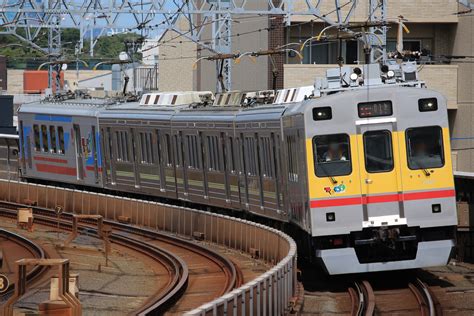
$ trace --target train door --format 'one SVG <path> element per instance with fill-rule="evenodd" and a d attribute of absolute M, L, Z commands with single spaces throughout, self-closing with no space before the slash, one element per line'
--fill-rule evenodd
<path fill-rule="evenodd" d="M 114 185 L 116 184 L 115 165 L 115 158 L 113 136 L 110 126 L 105 129 L 107 130 L 102 129 L 102 136 L 103 154 L 104 152 L 103 161 L 103 173 L 105 177 L 105 183 Z"/>
<path fill-rule="evenodd" d="M 238 154 L 239 164 L 239 183 L 240 199 L 242 207 L 244 206 L 248 211 L 249 207 L 249 199 L 247 181 L 247 165 L 248 163 L 245 158 L 246 157 L 245 148 L 245 140 L 244 135 L 245 134 L 241 133 L 238 139 L 238 150 L 239 156 Z"/>
<path fill-rule="evenodd" d="M 223 163 L 223 170 L 225 187 L 226 203 L 230 205 L 230 191 L 229 176 L 228 178 L 229 172 L 229 158 L 228 147 L 226 143 L 226 137 L 225 133 L 221 133 L 219 142 L 221 147 L 222 147 Z"/>
<path fill-rule="evenodd" d="M 74 123 L 73 128 L 75 144 L 76 164 L 77 179 L 79 180 L 83 180 L 84 175 L 83 166 L 83 155 L 82 142 L 81 135 L 80 126 Z"/>
<path fill-rule="evenodd" d="M 24 174 L 26 174 L 26 159 L 27 155 L 26 144 L 26 138 L 24 134 L 24 132 L 23 121 L 20 121 L 19 126 L 19 132 L 20 152 L 20 166 L 23 173 Z"/>
<path fill-rule="evenodd" d="M 156 130 L 156 136 L 155 134 L 156 140 L 156 145 L 155 147 L 157 152 L 156 153 L 158 159 L 157 160 L 159 169 L 160 187 L 160 191 L 164 192 L 165 190 L 166 181 L 164 167 L 164 147 L 162 143 L 161 133 L 160 130 Z"/>
<path fill-rule="evenodd" d="M 175 169 L 174 155 L 172 143 L 172 135 L 168 131 L 163 134 L 163 142 L 162 140 L 163 148 L 163 155 L 164 153 L 163 159 L 165 179 L 165 183 L 166 195 L 169 197 L 176 198 L 177 196 L 176 178 Z"/>
<path fill-rule="evenodd" d="M 178 197 L 181 199 L 188 199 L 188 194 L 186 164 L 184 153 L 184 141 L 182 131 L 178 131 L 173 137 L 174 141 L 175 154 L 176 178 L 176 185 L 178 193 Z"/>
<path fill-rule="evenodd" d="M 99 174 L 98 151 L 99 149 L 97 135 L 95 126 L 92 126 L 92 147 L 93 161 L 94 175 L 95 183 L 99 183 Z"/>
<path fill-rule="evenodd" d="M 135 185 L 136 188 L 140 188 L 141 184 L 139 164 L 138 150 L 137 137 L 137 132 L 136 130 L 132 128 L 129 133 L 132 155 L 131 154 L 132 162 L 131 160 L 132 166 L 132 171 L 134 175 Z"/>
<path fill-rule="evenodd" d="M 395 131 L 395 121 L 387 118 L 386 122 L 374 124 L 363 122 L 357 125 L 357 138 L 359 153 L 363 153 L 363 157 L 359 160 L 359 165 L 362 196 L 363 216 L 365 226 L 378 225 L 390 225 L 403 224 L 404 213 L 403 212 L 403 203 L 400 198 L 401 192 L 400 180 L 395 166 L 399 165 L 398 146 L 398 139 Z"/>
<path fill-rule="evenodd" d="M 232 208 L 240 208 L 240 197 L 238 167 L 238 152 L 236 149 L 237 146 L 236 141 L 231 135 L 227 139 L 227 155 L 226 159 L 227 163 L 227 176 L 229 187 L 230 201 Z"/>

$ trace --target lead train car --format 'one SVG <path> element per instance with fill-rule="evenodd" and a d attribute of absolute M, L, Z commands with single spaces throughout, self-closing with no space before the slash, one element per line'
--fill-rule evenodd
<path fill-rule="evenodd" d="M 35 103 L 22 105 L 19 111 L 20 139 L 20 169 L 24 179 L 38 179 L 183 200 L 206 205 L 249 212 L 281 222 L 289 222 L 303 232 L 298 241 L 309 244 L 312 252 L 330 274 L 337 274 L 406 269 L 447 264 L 453 247 L 456 218 L 446 101 L 439 93 L 425 89 L 392 85 L 380 85 L 365 89 L 350 89 L 285 105 L 264 105 L 246 109 L 235 107 L 204 107 L 192 109 L 187 105 L 160 106 L 135 103 L 107 104 L 92 100 Z"/>

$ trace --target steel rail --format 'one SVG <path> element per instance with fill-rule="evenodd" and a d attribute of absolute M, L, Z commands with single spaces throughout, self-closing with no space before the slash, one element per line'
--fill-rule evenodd
<path fill-rule="evenodd" d="M 352 306 L 351 315 L 364 316 L 370 316 L 374 315 L 375 309 L 375 295 L 372 287 L 368 281 L 364 280 L 365 281 L 359 281 L 355 282 L 354 287 L 356 289 L 349 290 L 349 294 L 351 295 L 351 300 L 353 304 Z"/>
<path fill-rule="evenodd" d="M 182 295 L 187 287 L 189 276 L 189 270 L 185 262 L 177 256 L 165 250 L 143 242 L 143 241 L 116 233 L 112 233 L 109 238 L 120 245 L 139 252 L 148 256 L 166 267 L 170 276 L 170 280 L 165 289 L 156 293 L 137 311 L 133 314 L 142 315 L 151 315 L 162 314 L 174 304 Z M 57 227 L 57 218 L 53 218 L 53 214 L 35 214 L 35 221 L 44 225 L 53 227 Z M 61 218 L 60 223 L 60 227 L 64 229 L 72 230 L 72 222 Z M 14 217 L 15 210 L 0 209 L 0 215 Z M 87 230 L 88 233 L 93 233 L 97 238 L 98 234 L 97 230 L 91 227 L 80 227 L 79 230 Z"/>
<path fill-rule="evenodd" d="M 187 240 L 149 229 L 130 225 L 108 220 L 104 220 L 103 223 L 112 227 L 117 230 L 146 237 L 182 248 L 195 253 L 215 263 L 223 272 L 226 276 L 226 283 L 219 295 L 220 296 L 225 294 L 242 285 L 243 282 L 242 273 L 238 267 L 227 258 L 208 248 Z M 36 206 L 27 206 L 34 210 L 35 214 L 39 214 L 49 216 L 56 216 L 53 210 Z M 8 207 L 26 207 L 23 204 L 3 201 L 1 201 L 0 206 Z M 64 218 L 72 219 L 73 215 L 74 214 L 65 212 L 60 215 Z M 94 223 L 90 220 L 84 220 L 80 223 Z"/>
<path fill-rule="evenodd" d="M 415 297 L 418 303 L 420 308 L 420 312 L 422 316 L 433 316 L 442 314 L 439 304 L 427 285 L 422 281 L 418 278 L 413 282 L 409 282 L 408 286 Z"/>
<path fill-rule="evenodd" d="M 26 238 L 20 235 L 4 229 L 0 229 L 0 235 L 20 245 L 25 248 L 30 252 L 38 259 L 43 259 L 47 258 L 46 254 L 41 246 Z M 34 266 L 26 276 L 27 282 L 32 282 L 40 278 L 44 274 L 48 271 L 48 267 L 44 266 Z M 6 292 L 0 295 L 0 297 L 6 297 L 12 294 L 14 290 L 14 283 L 11 283 L 8 288 Z"/>
<path fill-rule="evenodd" d="M 192 242 L 179 238 L 151 230 L 132 226 L 104 219 L 103 223 L 110 226 L 114 229 L 128 234 L 132 234 L 141 236 L 172 245 L 190 251 L 208 259 L 214 263 L 221 269 L 225 276 L 226 284 L 218 295 L 221 296 L 242 285 L 243 281 L 243 276 L 241 271 L 232 261 L 212 250 Z M 155 297 L 155 303 L 146 305 L 148 306 L 140 310 L 137 314 L 142 315 L 155 312 L 162 313 L 180 298 L 175 297 L 183 294 L 187 283 L 189 272 L 186 265 L 186 284 L 181 284 L 179 288 L 182 286 L 184 290 L 176 290 L 171 289 L 162 292 Z M 35 220 L 40 216 L 45 216 L 48 218 L 41 218 L 46 224 L 57 225 L 57 218 L 55 213 L 51 210 L 34 206 L 30 206 L 35 211 Z M 64 212 L 61 216 L 61 221 L 68 220 L 68 222 L 61 222 L 61 226 L 71 228 L 71 222 L 73 214 Z M 126 241 L 122 238 L 129 238 L 115 233 L 109 237 L 116 242 L 126 246 Z M 137 246 L 137 250 L 147 255 L 150 250 L 142 251 L 138 247 L 143 247 L 144 243 L 135 241 Z M 0 205 L 18 206 L 22 204 L 1 201 Z M 83 229 L 96 231 L 93 227 L 81 225 Z M 84 220 L 80 223 L 92 223 L 92 220 Z M 169 292 L 169 295 L 161 295 L 161 294 Z M 168 255 L 175 256 L 169 252 Z"/>
<path fill-rule="evenodd" d="M 182 214 L 189 215 L 192 221 L 191 226 L 207 233 L 210 225 L 216 221 L 226 225 L 233 231 L 250 231 L 252 234 L 233 234 L 224 227 L 217 230 L 219 239 L 215 242 L 211 235 L 205 234 L 203 241 L 212 242 L 249 253 L 252 246 L 260 251 L 261 259 L 272 264 L 272 268 L 254 279 L 226 294 L 185 313 L 187 315 L 205 315 L 209 313 L 223 313 L 227 309 L 253 308 L 259 313 L 284 314 L 294 298 L 297 286 L 296 279 L 296 243 L 292 238 L 280 231 L 254 222 L 220 214 L 212 213 L 174 205 L 139 199 L 131 199 L 113 195 L 39 184 L 30 184 L 18 181 L 0 179 L 2 200 L 18 204 L 22 202 L 30 204 L 36 203 L 41 208 L 52 208 L 56 205 L 64 205 L 73 212 L 81 215 L 83 206 L 85 214 L 102 214 L 105 219 L 116 220 L 116 214 L 128 214 L 124 207 L 141 207 L 149 212 L 165 212 L 170 215 L 159 219 L 155 222 L 143 222 L 142 225 L 154 230 L 161 226 L 167 233 L 186 238 L 191 237 L 192 231 L 186 230 L 186 223 L 176 222 Z M 134 222 L 141 223 L 144 218 L 132 218 Z"/>

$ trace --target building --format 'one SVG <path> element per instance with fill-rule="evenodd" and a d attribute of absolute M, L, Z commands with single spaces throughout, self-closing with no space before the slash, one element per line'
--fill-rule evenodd
<path fill-rule="evenodd" d="M 474 17 L 470 14 L 457 14 L 467 9 L 455 0 L 387 0 L 388 8 L 388 20 L 394 20 L 401 16 L 407 20 L 406 24 L 411 33 L 405 34 L 403 43 L 406 50 L 426 52 L 433 56 L 433 61 L 419 66 L 419 78 L 425 81 L 429 88 L 442 92 L 448 100 L 449 115 L 451 130 L 453 164 L 455 169 L 459 171 L 474 172 L 474 97 L 472 88 L 474 72 L 472 59 L 450 59 L 443 56 L 455 55 L 470 56 L 474 55 Z M 324 75 L 327 68 L 337 67 L 336 60 L 338 53 L 337 43 L 323 43 L 313 42 L 305 47 L 302 62 L 295 56 L 287 56 L 284 67 L 284 87 L 290 87 L 313 84 L 315 77 Z M 292 21 L 292 25 L 285 30 L 285 43 L 300 43 L 317 34 L 326 26 L 322 23 L 313 21 L 307 16 L 295 16 Z M 363 44 L 355 41 L 345 41 L 342 47 L 342 56 L 347 64 L 354 64 L 364 60 Z M 368 1 L 360 1 L 352 21 L 357 22 L 368 21 Z M 394 50 L 397 38 L 397 28 L 395 24 L 388 32 L 387 41 L 387 51 Z M 320 9 L 323 14 L 332 10 L 334 4 L 327 2 L 329 7 Z M 304 0 L 296 0 L 294 6 L 304 7 Z M 327 15 L 333 18 L 335 13 Z"/>
<path fill-rule="evenodd" d="M 473 36 L 474 32 L 474 17 L 470 14 L 457 14 L 467 9 L 454 0 L 387 0 L 388 21 L 395 21 L 402 15 L 411 33 L 404 35 L 403 45 L 406 50 L 421 51 L 432 56 L 431 60 L 419 65 L 419 77 L 426 82 L 429 88 L 442 92 L 447 97 L 452 137 L 453 161 L 455 169 L 461 171 L 474 172 L 474 97 L 472 89 L 474 69 L 471 59 L 450 59 L 442 56 L 459 55 L 474 56 Z M 232 90 L 255 90 L 272 88 L 274 83 L 278 88 L 312 85 L 316 77 L 325 75 L 326 69 L 336 67 L 336 59 L 339 54 L 338 42 L 323 43 L 313 41 L 304 48 L 302 61 L 294 54 L 274 57 L 272 61 L 267 57 L 259 57 L 255 64 L 249 59 L 244 59 L 240 64 L 233 67 Z M 215 63 L 203 60 L 197 63 L 197 59 L 210 54 L 205 50 L 201 49 L 194 43 L 170 31 L 164 35 L 166 44 L 160 47 L 159 56 L 160 90 L 206 90 L 215 91 L 217 74 Z M 296 49 L 307 39 L 319 33 L 326 25 L 311 16 L 293 16 L 291 26 L 284 26 L 280 16 L 254 17 L 237 16 L 233 25 L 232 52 L 243 52 L 276 47 L 293 43 Z M 356 41 L 343 41 L 340 52 L 346 64 L 364 63 L 363 43 Z M 369 0 L 359 1 L 351 21 L 356 22 L 364 22 L 368 20 Z M 387 42 L 387 51 L 395 50 L 397 38 L 397 27 L 395 23 L 388 31 Z M 334 1 L 323 1 L 321 13 L 335 20 Z M 294 0 L 295 11 L 306 7 L 305 0 Z M 255 1 L 255 7 L 266 5 L 266 1 Z M 251 32 L 269 27 L 270 32 Z M 341 11 L 346 12 L 350 8 L 342 3 Z M 210 33 L 201 36 L 210 43 Z M 277 74 L 274 82 L 272 74 Z M 244 36 L 236 36 L 236 34 L 247 34 Z"/>

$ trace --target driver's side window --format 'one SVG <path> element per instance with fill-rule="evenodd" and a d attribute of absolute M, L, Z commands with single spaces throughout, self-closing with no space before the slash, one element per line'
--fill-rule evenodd
<path fill-rule="evenodd" d="M 348 134 L 333 134 L 331 135 L 327 135 L 315 136 L 313 139 L 313 146 L 315 161 L 315 172 L 317 177 L 327 177 L 347 175 L 351 173 L 352 169 L 350 151 L 350 139 Z"/>

